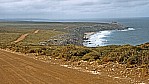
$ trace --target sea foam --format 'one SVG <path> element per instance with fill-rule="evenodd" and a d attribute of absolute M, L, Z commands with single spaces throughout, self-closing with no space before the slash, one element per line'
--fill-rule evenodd
<path fill-rule="evenodd" d="M 120 30 L 117 31 L 132 31 L 136 29 L 132 28 L 129 28 L 128 29 Z"/>
<path fill-rule="evenodd" d="M 91 37 L 87 40 L 84 41 L 87 41 L 83 43 L 85 46 L 90 47 L 105 46 L 105 43 L 109 42 L 105 39 L 104 38 L 108 37 L 111 33 L 113 31 L 101 31 L 99 32 L 98 32 L 90 36 Z"/>
<path fill-rule="evenodd" d="M 106 38 L 110 36 L 113 32 L 121 32 L 132 31 L 136 30 L 133 28 L 127 28 L 129 29 L 119 30 L 110 30 L 104 31 L 100 31 L 92 35 L 90 35 L 88 40 L 83 40 L 86 41 L 82 44 L 85 46 L 90 47 L 105 46 L 109 44 L 109 42 Z"/>

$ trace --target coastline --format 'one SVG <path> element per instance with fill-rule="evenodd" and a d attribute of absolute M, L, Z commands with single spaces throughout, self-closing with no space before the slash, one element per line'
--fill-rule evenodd
<path fill-rule="evenodd" d="M 103 46 L 112 45 L 115 43 L 111 43 L 111 39 L 109 38 L 113 38 L 114 40 L 113 34 L 121 32 L 119 33 L 123 32 L 121 33 L 127 33 L 129 30 L 129 32 L 137 30 L 131 27 L 130 28 L 128 27 L 127 29 L 117 30 L 118 29 L 114 30 L 106 30 L 94 32 L 90 32 L 84 33 L 84 40 L 83 45 L 87 47 L 92 47 Z M 117 44 L 121 45 L 125 45 L 123 44 L 121 44 L 117 43 Z M 112 33 L 112 37 L 111 35 Z"/>
<path fill-rule="evenodd" d="M 89 37 L 97 32 L 101 31 L 114 30 L 122 30 L 127 29 L 129 28 L 119 23 L 92 23 L 88 26 L 84 26 L 88 23 L 80 23 L 84 25 L 82 26 L 70 28 L 68 28 L 65 30 L 69 32 L 66 34 L 56 36 L 52 38 L 48 41 L 48 43 L 56 45 L 67 45 L 71 44 L 84 46 L 83 45 L 84 41 L 85 40 L 89 39 Z"/>

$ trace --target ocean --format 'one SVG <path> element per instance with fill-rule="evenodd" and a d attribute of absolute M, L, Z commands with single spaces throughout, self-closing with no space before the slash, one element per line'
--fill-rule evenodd
<path fill-rule="evenodd" d="M 124 25 L 130 27 L 130 28 L 123 30 L 110 30 L 102 31 L 98 31 L 94 34 L 89 37 L 91 38 L 89 38 L 87 43 L 83 43 L 84 46 L 91 47 L 103 46 L 110 45 L 126 45 L 124 44 L 137 45 L 142 44 L 148 42 L 149 42 L 149 18 L 124 18 L 118 19 L 119 18 L 115 19 L 107 19 L 91 20 L 94 22 L 110 22 L 115 21 Z"/>

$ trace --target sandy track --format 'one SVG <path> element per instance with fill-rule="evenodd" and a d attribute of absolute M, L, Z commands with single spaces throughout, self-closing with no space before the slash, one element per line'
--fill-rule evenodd
<path fill-rule="evenodd" d="M 29 33 L 27 33 L 22 35 L 15 41 L 13 42 L 16 43 L 17 43 L 25 39 L 27 35 L 28 37 Z M 38 30 L 36 30 L 35 29 L 34 34 L 36 34 L 40 31 Z"/>
<path fill-rule="evenodd" d="M 29 35 L 29 33 L 25 34 L 24 34 L 19 37 L 16 41 L 13 42 L 16 43 L 17 43 L 25 39 L 25 37 Z"/>
<path fill-rule="evenodd" d="M 0 83 L 3 84 L 116 84 L 116 82 L 111 79 L 107 77 L 102 77 L 99 75 L 95 75 L 87 73 L 77 71 L 77 70 L 70 69 L 62 67 L 58 65 L 54 65 L 49 63 L 45 63 L 31 58 L 29 58 L 25 56 L 12 53 L 6 51 L 0 50 Z"/>
<path fill-rule="evenodd" d="M 37 34 L 39 31 L 39 30 L 37 30 L 33 32 L 35 33 L 33 34 Z"/>

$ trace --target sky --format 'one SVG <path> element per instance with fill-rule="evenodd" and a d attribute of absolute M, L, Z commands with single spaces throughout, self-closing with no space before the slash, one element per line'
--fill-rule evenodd
<path fill-rule="evenodd" d="M 149 17 L 149 0 L 0 0 L 0 19 L 11 18 L 33 18 L 52 19 L 77 19 L 96 18 L 115 18 L 134 17 Z"/>

